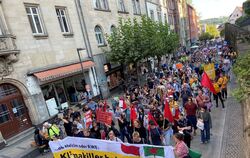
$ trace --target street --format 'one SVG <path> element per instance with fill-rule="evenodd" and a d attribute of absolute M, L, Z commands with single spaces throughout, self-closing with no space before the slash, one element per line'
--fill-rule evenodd
<path fill-rule="evenodd" d="M 243 132 L 242 114 L 241 106 L 232 96 L 232 91 L 236 86 L 235 77 L 233 76 L 229 85 L 229 94 L 228 98 L 225 103 L 226 109 L 222 109 L 220 102 L 218 108 L 215 107 L 215 102 L 211 111 L 211 115 L 213 124 L 213 127 L 211 131 L 211 141 L 207 144 L 201 144 L 200 137 L 200 132 L 201 131 L 197 130 L 197 135 L 193 139 L 191 145 L 191 149 L 202 152 L 202 158 L 243 158 Z M 38 158 L 49 158 L 53 157 L 51 152 L 43 155 L 38 156 Z"/>

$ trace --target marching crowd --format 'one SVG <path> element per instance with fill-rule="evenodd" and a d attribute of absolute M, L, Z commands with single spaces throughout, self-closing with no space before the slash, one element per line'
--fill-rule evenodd
<path fill-rule="evenodd" d="M 168 64 L 163 64 L 160 70 L 147 76 L 147 83 L 142 86 L 135 86 L 132 88 L 125 88 L 123 96 L 113 98 L 110 105 L 105 101 L 96 102 L 90 99 L 88 104 L 84 105 L 82 109 L 75 111 L 70 107 L 63 115 L 59 117 L 63 124 L 63 129 L 60 125 L 52 124 L 45 122 L 42 129 L 35 130 L 35 138 L 37 145 L 44 145 L 50 140 L 61 139 L 67 136 L 111 140 L 109 141 L 126 142 L 136 144 L 169 145 L 174 146 L 174 151 L 178 158 L 183 158 L 188 157 L 188 152 L 193 138 L 199 130 L 201 137 L 200 139 L 202 144 L 207 144 L 210 140 L 212 124 L 212 119 L 210 113 L 213 112 L 212 106 L 213 106 L 212 100 L 215 99 L 215 105 L 218 109 L 220 99 L 221 109 L 225 108 L 225 101 L 227 98 L 227 85 L 230 79 L 230 67 L 234 62 L 237 54 L 231 50 L 226 44 L 219 48 L 211 48 L 201 47 L 193 52 L 179 52 L 177 56 L 173 58 L 174 63 Z M 215 68 L 215 76 L 212 80 L 213 87 L 209 87 L 203 86 L 202 79 L 204 76 L 204 65 L 213 63 Z M 112 120 L 110 124 L 97 122 L 97 110 L 112 113 Z M 87 122 L 85 116 L 91 111 L 91 123 Z"/>

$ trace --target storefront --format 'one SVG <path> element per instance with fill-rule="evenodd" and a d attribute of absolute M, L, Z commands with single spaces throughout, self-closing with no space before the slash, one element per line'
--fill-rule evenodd
<path fill-rule="evenodd" d="M 62 109 L 81 103 L 83 104 L 87 102 L 87 97 L 92 97 L 98 95 L 98 92 L 96 80 L 93 69 L 94 63 L 91 61 L 86 61 L 82 63 L 83 67 L 82 71 L 80 63 L 65 66 L 44 71 L 37 72 L 33 74 L 39 81 L 40 87 L 42 91 L 46 104 L 48 111 L 50 116 L 54 116 L 58 113 L 60 109 Z"/>
<path fill-rule="evenodd" d="M 107 77 L 107 81 L 109 89 L 110 90 L 112 90 L 116 88 L 122 84 L 124 79 L 123 70 L 121 65 L 112 65 L 109 63 L 105 64 L 104 65 L 104 70 Z"/>

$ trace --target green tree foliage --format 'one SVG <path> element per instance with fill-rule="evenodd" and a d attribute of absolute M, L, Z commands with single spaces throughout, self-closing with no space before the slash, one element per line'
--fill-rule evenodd
<path fill-rule="evenodd" d="M 159 58 L 167 54 L 172 53 L 173 50 L 177 48 L 178 44 L 178 38 L 176 34 L 169 30 L 169 26 L 162 23 L 155 22 L 144 16 L 139 22 L 135 19 L 131 20 L 131 19 L 126 20 L 120 19 L 118 28 L 109 36 L 107 38 L 108 43 L 110 48 L 107 52 L 108 57 L 111 61 L 126 64 L 132 63 L 137 64 L 141 60 L 150 57 L 155 57 Z"/>
<path fill-rule="evenodd" d="M 245 13 L 249 16 L 250 16 L 250 0 L 247 0 L 247 1 L 243 3 L 243 8 Z"/>
<path fill-rule="evenodd" d="M 240 87 L 233 92 L 235 93 L 233 93 L 236 98 L 241 101 L 242 100 L 246 99 L 250 94 L 250 63 L 249 65 L 250 57 L 250 51 L 241 56 L 237 59 L 236 63 L 233 68 L 233 71 L 237 77 L 237 80 L 240 85 Z"/>
<path fill-rule="evenodd" d="M 217 37 L 219 36 L 219 31 L 217 29 L 215 25 L 206 25 L 206 32 L 207 32 L 211 35 L 214 37 L 212 38 Z"/>
<path fill-rule="evenodd" d="M 213 37 L 210 33 L 206 32 L 204 33 L 202 33 L 199 38 L 200 41 L 205 41 L 213 39 Z"/>

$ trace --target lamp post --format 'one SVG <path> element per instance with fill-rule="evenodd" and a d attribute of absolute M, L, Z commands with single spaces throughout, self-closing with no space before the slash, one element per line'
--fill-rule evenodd
<path fill-rule="evenodd" d="M 87 49 L 81 48 L 77 48 L 77 52 L 78 54 L 79 60 L 81 67 L 81 69 L 84 77 L 84 71 L 82 63 L 82 60 L 80 55 L 80 51 L 85 50 Z"/>

